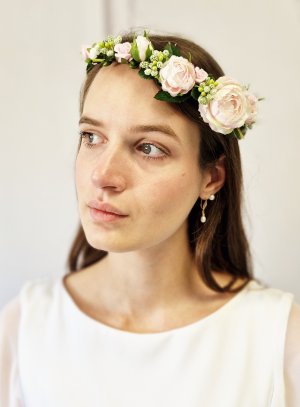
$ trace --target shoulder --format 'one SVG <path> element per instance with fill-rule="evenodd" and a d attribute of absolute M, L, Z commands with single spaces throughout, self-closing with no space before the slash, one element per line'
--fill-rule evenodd
<path fill-rule="evenodd" d="M 300 380 L 300 305 L 294 302 L 291 307 L 288 320 L 286 335 L 285 347 L 284 364 L 284 373 L 286 384 L 286 395 L 288 406 L 295 407 L 300 405 L 300 390 L 299 386 Z"/>
<path fill-rule="evenodd" d="M 39 279 L 28 281 L 22 286 L 18 294 L 0 309 L 0 332 L 4 332 L 9 333 L 16 329 L 17 325 L 20 323 L 21 319 L 26 313 L 30 314 L 37 305 L 41 307 L 50 302 L 55 294 L 55 288 L 56 284 L 54 279 L 45 278 L 43 279 Z"/>

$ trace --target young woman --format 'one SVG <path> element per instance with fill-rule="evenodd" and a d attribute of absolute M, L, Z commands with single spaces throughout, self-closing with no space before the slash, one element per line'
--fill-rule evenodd
<path fill-rule="evenodd" d="M 294 294 L 265 286 L 252 276 L 250 255 L 241 217 L 242 177 L 239 142 L 255 122 L 258 100 L 247 88 L 225 75 L 214 59 L 202 48 L 190 41 L 173 36 L 135 35 L 131 33 L 124 37 L 109 38 L 85 49 L 88 74 L 81 90 L 78 150 L 75 173 L 80 225 L 68 259 L 68 273 L 60 279 L 27 282 L 18 296 L 2 309 L 0 322 L 0 403 L 2 407 L 23 406 L 35 407 L 98 406 L 112 407 L 129 406 L 250 407 L 300 406 L 300 306 L 294 302 Z"/>

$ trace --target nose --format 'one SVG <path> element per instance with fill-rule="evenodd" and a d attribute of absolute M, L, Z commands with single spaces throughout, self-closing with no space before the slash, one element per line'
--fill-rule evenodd
<path fill-rule="evenodd" d="M 123 191 L 126 187 L 126 183 L 125 174 L 129 174 L 125 164 L 129 162 L 125 158 L 124 147 L 111 145 L 106 147 L 101 153 L 99 157 L 97 158 L 97 162 L 92 172 L 92 183 L 98 188 L 107 188 L 112 189 L 118 191 Z"/>

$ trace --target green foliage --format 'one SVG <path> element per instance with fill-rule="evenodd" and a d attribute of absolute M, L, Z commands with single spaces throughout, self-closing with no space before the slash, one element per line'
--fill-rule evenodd
<path fill-rule="evenodd" d="M 130 50 L 132 58 L 136 61 L 139 62 L 141 61 L 137 45 L 136 39 L 134 39 L 134 40 L 131 47 L 131 52 Z"/>
<path fill-rule="evenodd" d="M 190 98 L 190 94 L 181 95 L 179 96 L 173 97 L 167 92 L 163 91 L 159 91 L 154 97 L 158 100 L 163 101 L 174 103 L 181 103 Z"/>
<path fill-rule="evenodd" d="M 178 48 L 173 44 L 172 44 L 169 42 L 164 48 L 164 49 L 169 51 L 171 57 L 173 55 L 177 56 L 180 56 L 180 52 Z"/>
<path fill-rule="evenodd" d="M 194 86 L 191 92 L 191 96 L 194 97 L 192 98 L 198 101 L 198 99 L 200 95 L 198 88 L 198 86 Z"/>

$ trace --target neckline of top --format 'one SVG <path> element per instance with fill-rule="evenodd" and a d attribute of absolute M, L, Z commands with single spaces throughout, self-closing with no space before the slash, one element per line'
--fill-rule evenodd
<path fill-rule="evenodd" d="M 94 329 L 98 329 L 107 333 L 127 337 L 137 337 L 160 338 L 174 334 L 183 334 L 202 326 L 214 320 L 222 315 L 240 301 L 246 294 L 251 286 L 260 286 L 260 283 L 253 279 L 252 279 L 245 285 L 241 291 L 240 291 L 219 308 L 208 315 L 191 323 L 179 327 L 157 332 L 136 332 L 124 330 L 108 325 L 93 318 L 80 309 L 71 296 L 64 284 L 64 276 L 58 279 L 58 285 L 63 297 L 67 302 L 71 310 L 82 320 L 86 322 Z"/>

